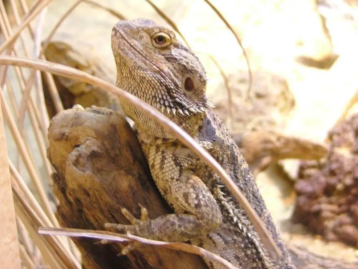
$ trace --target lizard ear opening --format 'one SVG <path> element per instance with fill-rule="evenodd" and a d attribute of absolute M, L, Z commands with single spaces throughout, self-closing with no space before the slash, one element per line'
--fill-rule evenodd
<path fill-rule="evenodd" d="M 185 80 L 184 85 L 185 90 L 188 91 L 192 91 L 196 88 L 195 87 L 193 80 L 189 77 L 188 76 Z"/>

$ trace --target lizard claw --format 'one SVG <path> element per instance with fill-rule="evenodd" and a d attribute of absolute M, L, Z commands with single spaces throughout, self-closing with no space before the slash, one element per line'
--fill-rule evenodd
<path fill-rule="evenodd" d="M 121 211 L 121 212 L 124 216 L 132 225 L 136 225 L 140 223 L 140 220 L 133 216 L 126 208 L 122 208 Z"/>
<path fill-rule="evenodd" d="M 148 211 L 143 205 L 139 204 L 139 206 L 141 209 L 141 215 L 140 219 L 138 219 L 131 214 L 126 208 L 122 208 L 121 211 L 122 214 L 130 221 L 132 225 L 136 225 L 141 223 L 142 222 L 149 220 L 148 215 Z"/>
<path fill-rule="evenodd" d="M 130 242 L 128 245 L 122 248 L 121 253 L 117 254 L 117 256 L 120 256 L 124 255 L 122 256 L 129 254 L 130 252 L 139 248 L 141 244 L 137 242 Z"/>
<path fill-rule="evenodd" d="M 148 210 L 141 204 L 139 202 L 138 206 L 139 205 L 141 209 L 141 221 L 145 221 L 149 220 L 148 214 Z"/>
<path fill-rule="evenodd" d="M 122 247 L 121 252 L 116 255 L 119 256 L 124 256 L 128 254 L 132 251 L 137 249 L 140 248 L 141 244 L 139 242 L 133 241 L 132 242 L 128 242 L 128 245 Z M 112 241 L 111 241 L 103 239 L 98 242 L 94 243 L 97 244 L 101 244 L 105 245 L 106 244 L 110 244 L 114 242 Z"/>

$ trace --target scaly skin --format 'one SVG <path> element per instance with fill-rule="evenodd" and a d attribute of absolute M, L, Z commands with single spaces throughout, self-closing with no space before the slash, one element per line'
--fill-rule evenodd
<path fill-rule="evenodd" d="M 244 211 L 222 183 L 218 175 L 201 162 L 191 151 L 182 145 L 157 123 L 128 103 L 121 100 L 124 112 L 136 123 L 139 139 L 144 153 L 148 161 L 152 175 L 161 194 L 174 209 L 175 214 L 166 215 L 153 220 L 140 221 L 135 225 L 118 225 L 118 230 L 128 230 L 138 235 L 157 240 L 184 242 L 190 240 L 192 244 L 198 245 L 223 257 L 239 268 L 293 268 L 288 255 L 246 163 L 225 127 L 212 110 L 205 95 L 206 83 L 205 71 L 198 58 L 177 40 L 173 31 L 148 20 L 137 20 L 133 21 L 121 21 L 112 30 L 112 46 L 117 68 L 117 86 L 133 94 L 159 110 L 180 126 L 206 148 L 223 167 L 244 193 L 246 197 L 263 221 L 284 255 L 279 264 L 274 264 L 270 259 L 251 223 Z M 220 265 L 206 261 L 211 268 L 220 268 Z"/>
<path fill-rule="evenodd" d="M 156 240 L 184 242 L 188 241 L 219 255 L 239 268 L 245 269 L 268 268 L 295 268 L 268 211 L 245 161 L 224 125 L 214 113 L 205 95 L 206 83 L 205 70 L 197 57 L 176 38 L 174 32 L 166 27 L 160 26 L 149 20 L 138 19 L 133 21 L 120 21 L 112 30 L 112 48 L 117 68 L 117 86 L 135 95 L 163 113 L 187 132 L 219 162 L 244 194 L 267 228 L 282 253 L 282 259 L 277 262 L 271 260 L 246 214 L 221 181 L 220 177 L 204 164 L 187 148 L 178 141 L 159 124 L 125 100 L 121 100 L 123 110 L 136 124 L 139 140 L 150 167 L 152 175 L 161 194 L 174 210 L 175 214 L 168 214 L 152 220 L 132 220 L 133 225 L 114 225 L 108 224 L 106 228 L 114 228 L 119 232 L 128 231 L 137 235 Z M 208 267 L 218 269 L 222 266 L 207 260 Z M 312 268 L 333 268 L 323 267 L 312 265 Z"/>

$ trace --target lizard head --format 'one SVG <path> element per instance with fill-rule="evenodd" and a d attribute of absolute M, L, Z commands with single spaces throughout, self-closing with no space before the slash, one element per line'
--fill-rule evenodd
<path fill-rule="evenodd" d="M 166 27 L 160 26 L 149 20 L 142 19 L 138 19 L 133 21 L 121 21 L 116 24 L 112 31 L 112 49 L 116 63 L 117 69 L 117 86 L 135 95 L 159 110 L 171 114 L 179 113 L 187 116 L 204 112 L 208 105 L 205 93 L 206 87 L 206 73 L 199 59 L 185 46 L 177 39 L 174 32 Z"/>

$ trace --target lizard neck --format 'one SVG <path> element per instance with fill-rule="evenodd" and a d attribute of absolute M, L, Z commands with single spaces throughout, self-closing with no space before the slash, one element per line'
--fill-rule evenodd
<path fill-rule="evenodd" d="M 152 119 L 145 113 L 136 108 L 135 106 L 123 100 L 120 100 L 125 114 L 135 122 L 137 131 L 140 134 L 144 133 L 152 137 L 161 138 L 174 138 L 171 134 L 158 123 Z M 204 120 L 206 117 L 206 112 L 198 113 L 190 116 L 178 114 L 174 115 L 170 112 L 164 111 L 162 113 L 189 134 L 193 137 L 197 136 L 200 128 L 203 124 Z"/>

